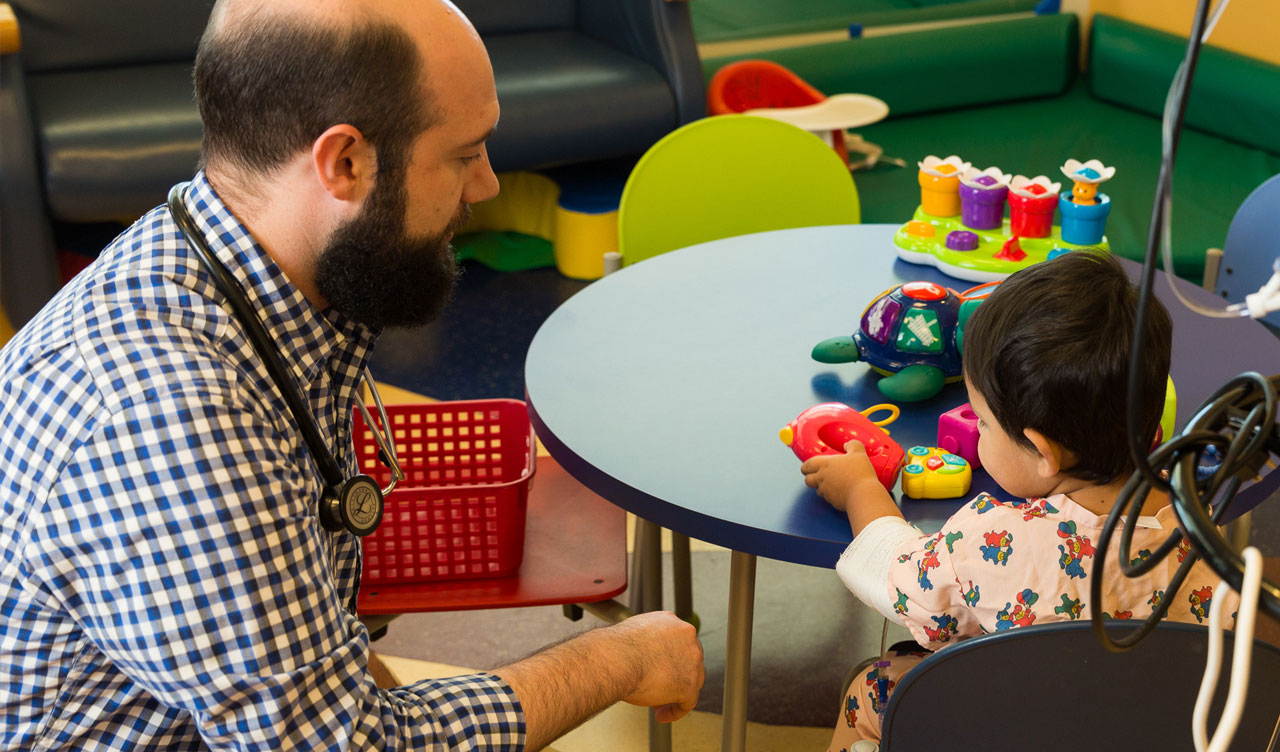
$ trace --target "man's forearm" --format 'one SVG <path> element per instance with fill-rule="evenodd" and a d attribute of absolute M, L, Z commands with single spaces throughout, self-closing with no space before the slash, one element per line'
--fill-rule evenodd
<path fill-rule="evenodd" d="M 507 682 L 520 700 L 526 723 L 527 749 L 538 750 L 599 712 L 629 695 L 639 683 L 643 672 L 641 648 L 629 634 L 619 630 L 597 629 L 492 672 Z"/>

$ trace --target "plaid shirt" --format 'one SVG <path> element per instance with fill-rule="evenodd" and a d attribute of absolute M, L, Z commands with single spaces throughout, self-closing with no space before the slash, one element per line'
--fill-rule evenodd
<path fill-rule="evenodd" d="M 162 206 L 138 220 L 0 351 L 0 709 L 0 749 L 117 750 L 520 749 L 526 732 L 518 699 L 500 678 L 481 674 L 379 691 L 368 672 L 369 634 L 353 613 L 360 568 L 358 538 L 325 532 L 316 517 L 322 477 L 284 401 L 206 272 Z M 190 186 L 186 204 L 216 252 L 246 291 L 341 463 L 354 473 L 350 434 L 351 399 L 376 334 L 333 311 L 313 308 L 220 201 L 201 172 Z"/>

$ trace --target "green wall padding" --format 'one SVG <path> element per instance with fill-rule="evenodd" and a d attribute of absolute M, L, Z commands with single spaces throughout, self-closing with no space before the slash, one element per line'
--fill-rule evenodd
<path fill-rule="evenodd" d="M 807 0 L 803 2 L 781 2 L 777 0 L 696 0 L 689 3 L 696 40 L 701 43 L 843 29 L 857 23 L 865 27 L 937 21 L 956 18 L 1032 11 L 1039 0 Z"/>
<path fill-rule="evenodd" d="M 1060 94 L 1074 78 L 1077 69 L 1078 21 L 1074 14 L 1056 14 L 837 42 L 754 54 L 708 59 L 702 64 L 708 80 L 723 65 L 742 59 L 768 59 L 785 66 L 825 94 L 860 93 L 877 96 L 889 105 L 891 117 L 923 112 L 955 109 L 979 104 Z"/>
<path fill-rule="evenodd" d="M 1280 67 L 1230 52 L 1206 46 L 1202 48 L 1194 78 L 1184 125 L 1280 154 L 1280 72 Z M 1094 15 L 1092 30 L 1089 79 L 1093 93 L 1096 97 L 1158 117 L 1162 114 L 1166 95 L 1176 69 L 1186 51 L 1186 39 L 1103 15 Z"/>

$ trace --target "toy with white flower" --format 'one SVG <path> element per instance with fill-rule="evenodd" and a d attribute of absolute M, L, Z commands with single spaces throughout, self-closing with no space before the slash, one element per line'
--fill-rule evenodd
<path fill-rule="evenodd" d="M 1074 182 L 1072 193 L 1070 200 L 1082 205 L 1092 205 L 1098 203 L 1097 197 L 1098 185 L 1110 179 L 1115 175 L 1115 168 L 1103 165 L 1100 160 L 1092 159 L 1082 163 L 1074 159 L 1067 159 L 1061 168 L 1062 173 Z"/>
<path fill-rule="evenodd" d="M 967 227 L 980 230 L 988 230 L 1000 228 L 1003 222 L 1004 210 L 1011 176 L 1002 172 L 998 167 L 993 166 L 982 170 L 972 166 L 961 174 L 959 192 L 961 203 L 962 223 Z"/>
<path fill-rule="evenodd" d="M 1101 242 L 1110 208 L 1110 200 L 1107 195 L 1098 191 L 1098 186 L 1115 175 L 1115 167 L 1104 165 L 1100 160 L 1092 159 L 1082 163 L 1074 159 L 1067 159 L 1061 168 L 1062 173 L 1074 182 L 1072 192 L 1062 194 L 1059 207 L 1062 213 L 1061 235 L 1064 241 L 1081 245 L 1092 245 Z"/>
<path fill-rule="evenodd" d="M 1042 174 L 1031 176 L 1006 174 L 998 166 L 979 168 L 955 155 L 942 158 L 931 154 L 917 163 L 921 200 L 913 216 L 894 233 L 895 253 L 906 262 L 931 265 L 956 278 L 978 282 L 998 281 L 1023 268 L 1085 246 L 1109 250 L 1102 231 L 1110 204 L 1109 197 L 1097 191 L 1098 185 L 1114 176 L 1115 170 L 1095 158 L 1084 162 L 1069 159 L 1060 169 L 1077 187 L 1062 193 L 1063 183 Z M 1062 212 L 1061 226 L 1054 220 Z"/>
<path fill-rule="evenodd" d="M 1051 235 L 1053 227 L 1053 218 L 1059 202 L 1058 192 L 1062 183 L 1051 181 L 1046 175 L 1038 175 L 1033 178 L 1028 178 L 1022 175 L 1015 175 L 1010 184 L 1009 200 L 1010 208 L 1010 229 L 1012 235 L 1021 238 L 1045 238 Z"/>
<path fill-rule="evenodd" d="M 970 163 L 963 161 L 958 155 L 951 155 L 942 160 L 933 154 L 918 163 L 918 180 L 921 190 L 921 205 L 925 213 L 940 217 L 952 217 L 961 213 L 960 199 L 958 194 L 960 175 L 970 168 Z"/>

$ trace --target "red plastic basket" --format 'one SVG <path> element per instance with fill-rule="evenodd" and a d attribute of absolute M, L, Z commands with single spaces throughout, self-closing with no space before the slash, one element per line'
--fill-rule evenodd
<path fill-rule="evenodd" d="M 375 532 L 363 539 L 363 584 L 384 584 L 503 576 L 517 570 L 522 562 L 528 491 L 535 471 L 536 446 L 525 403 L 519 400 L 491 399 L 386 406 L 400 464 L 407 477 L 386 497 L 383 520 Z M 385 487 L 391 473 L 378 459 L 377 444 L 357 409 L 353 433 L 359 468 Z"/>

